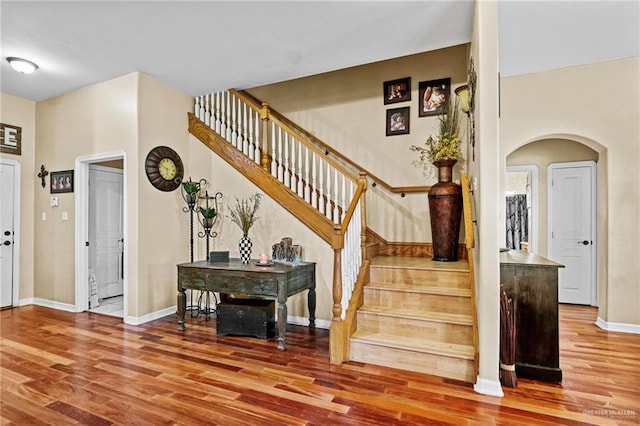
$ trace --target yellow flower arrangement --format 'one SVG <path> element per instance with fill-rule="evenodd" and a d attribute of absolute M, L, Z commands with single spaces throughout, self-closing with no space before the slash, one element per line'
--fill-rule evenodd
<path fill-rule="evenodd" d="M 413 145 L 409 149 L 418 153 L 420 158 L 412 163 L 415 167 L 420 167 L 426 170 L 435 162 L 445 160 L 457 160 L 461 155 L 460 141 L 458 134 L 459 111 L 457 97 L 455 102 L 449 102 L 447 109 L 443 111 L 439 117 L 439 134 L 435 138 L 431 134 L 425 142 L 425 147 Z"/>

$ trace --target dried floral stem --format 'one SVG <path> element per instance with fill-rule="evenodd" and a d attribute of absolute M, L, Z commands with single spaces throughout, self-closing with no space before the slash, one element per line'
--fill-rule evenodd
<path fill-rule="evenodd" d="M 260 193 L 256 193 L 247 199 L 243 199 L 239 200 L 236 196 L 236 203 L 234 207 L 229 207 L 230 211 L 229 216 L 232 222 L 238 225 L 242 231 L 243 235 L 247 235 L 250 229 L 258 218 L 256 214 L 260 204 L 262 196 Z"/>

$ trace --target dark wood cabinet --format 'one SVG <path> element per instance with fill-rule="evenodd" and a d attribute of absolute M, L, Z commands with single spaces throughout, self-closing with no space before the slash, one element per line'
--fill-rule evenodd
<path fill-rule="evenodd" d="M 516 327 L 516 354 L 515 361 L 516 373 L 519 377 L 523 377 L 558 383 L 562 381 L 562 373 L 559 363 L 558 281 L 558 270 L 562 265 L 537 255 L 515 250 L 501 253 L 500 277 L 504 290 L 513 301 Z"/>

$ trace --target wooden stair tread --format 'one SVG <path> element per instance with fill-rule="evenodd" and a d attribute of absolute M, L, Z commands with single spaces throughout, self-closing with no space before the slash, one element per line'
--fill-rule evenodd
<path fill-rule="evenodd" d="M 471 290 L 466 288 L 446 287 L 415 284 L 394 283 L 380 282 L 370 282 L 365 285 L 365 289 L 369 288 L 374 289 L 398 291 L 399 292 L 410 292 L 426 294 L 440 295 L 466 297 L 471 297 Z"/>
<path fill-rule="evenodd" d="M 469 272 L 468 262 L 465 258 L 455 262 L 440 262 L 434 261 L 430 258 L 409 256 L 376 256 L 370 260 L 371 262 L 371 267 L 392 268 L 403 268 L 425 270 L 449 271 L 460 272 Z"/>
<path fill-rule="evenodd" d="M 385 347 L 438 355 L 461 359 L 474 360 L 473 346 L 449 343 L 443 343 L 421 339 L 368 332 L 358 330 L 351 336 L 351 341 L 367 344 Z"/>
<path fill-rule="evenodd" d="M 377 305 L 364 305 L 360 307 L 359 312 L 365 313 L 406 318 L 437 322 L 450 323 L 460 325 L 472 325 L 472 320 L 471 315 L 449 313 L 423 310 L 381 306 Z"/>

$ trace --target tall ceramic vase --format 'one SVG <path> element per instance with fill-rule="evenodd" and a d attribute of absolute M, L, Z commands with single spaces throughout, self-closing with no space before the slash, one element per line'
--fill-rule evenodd
<path fill-rule="evenodd" d="M 248 264 L 250 263 L 252 248 L 252 242 L 246 234 L 239 240 L 239 251 L 242 264 Z"/>
<path fill-rule="evenodd" d="M 460 185 L 452 182 L 452 169 L 457 160 L 441 160 L 433 163 L 438 169 L 438 183 L 432 186 L 428 194 L 433 248 L 433 261 L 458 261 L 458 247 L 462 208 L 462 193 Z"/>

